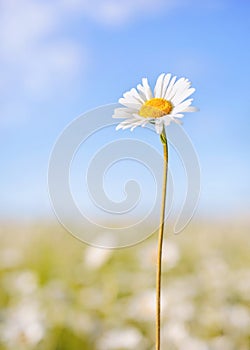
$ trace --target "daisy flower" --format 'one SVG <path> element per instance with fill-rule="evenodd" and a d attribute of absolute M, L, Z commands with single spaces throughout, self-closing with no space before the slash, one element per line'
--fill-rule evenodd
<path fill-rule="evenodd" d="M 120 123 L 115 130 L 132 128 L 131 130 L 138 126 L 144 126 L 149 123 L 154 124 L 157 133 L 161 134 L 163 130 L 163 127 L 169 125 L 171 122 L 180 123 L 184 112 L 194 112 L 198 110 L 196 107 L 191 106 L 193 99 L 188 97 L 194 93 L 195 89 L 191 88 L 191 84 L 189 80 L 183 77 L 177 80 L 176 76 L 172 77 L 170 73 L 167 74 L 163 73 L 158 77 L 153 93 L 149 85 L 147 78 L 142 78 L 142 84 L 137 84 L 137 89 L 133 88 L 129 91 L 123 94 L 123 98 L 119 98 L 119 103 L 125 107 L 115 109 L 113 118 L 124 118 L 125 120 Z"/>

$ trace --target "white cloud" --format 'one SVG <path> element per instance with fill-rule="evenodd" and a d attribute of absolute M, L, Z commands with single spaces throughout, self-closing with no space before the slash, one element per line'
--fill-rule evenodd
<path fill-rule="evenodd" d="M 0 22 L 1 48 L 3 55 L 8 57 L 12 55 L 13 59 L 16 54 L 20 55 L 24 54 L 26 50 L 30 48 L 32 44 L 36 43 L 36 41 L 42 39 L 45 35 L 50 34 L 56 25 L 56 19 L 53 7 L 40 3 L 28 0 L 22 0 L 18 1 L 14 0 L 3 2 L 0 17 Z"/>
<path fill-rule="evenodd" d="M 29 64 L 24 66 L 25 81 L 24 79 L 25 87 L 33 93 L 38 93 L 40 94 L 44 91 L 50 91 L 49 86 L 54 87 L 62 82 L 68 82 L 73 78 L 77 76 L 78 71 L 80 71 L 85 59 L 83 50 L 81 48 L 69 41 L 63 40 L 55 43 L 49 44 L 41 48 L 37 48 L 36 52 L 31 52 L 29 58 Z"/>
<path fill-rule="evenodd" d="M 43 2 L 28 0 L 10 0 L 5 2 L 1 3 L 0 22 L 0 47 L 1 57 L 0 62 L 4 69 L 4 73 L 1 80 L 2 89 L 7 90 L 24 89 L 28 94 L 37 92 L 40 97 L 47 94 L 52 90 L 71 79 L 82 69 L 86 61 L 86 50 L 82 49 L 80 44 L 72 40 L 66 39 L 60 34 L 60 30 L 64 22 L 64 13 L 58 2 Z"/>
<path fill-rule="evenodd" d="M 111 0 L 94 0 L 90 1 L 86 0 L 64 0 L 63 2 L 64 6 L 72 11 L 78 11 L 82 14 L 102 24 L 110 26 L 120 26 L 126 24 L 135 18 L 142 17 L 148 14 L 151 15 L 154 13 L 159 13 L 165 8 L 172 9 L 170 8 L 175 7 L 175 3 L 177 0 Z"/>
<path fill-rule="evenodd" d="M 4 69 L 0 85 L 3 89 L 13 88 L 13 80 L 16 87 L 24 88 L 29 92 L 34 90 L 47 93 L 52 89 L 75 76 L 86 66 L 87 50 L 82 47 L 82 43 L 78 40 L 70 38 L 65 39 L 63 32 L 66 24 L 70 25 L 76 20 L 85 16 L 102 24 L 111 26 L 124 25 L 131 20 L 145 16 L 160 13 L 164 10 L 166 13 L 177 7 L 198 6 L 198 0 L 80 0 L 55 0 L 51 1 L 33 0 L 9 0 L 0 2 L 0 63 Z M 208 6 L 207 0 L 199 6 Z M 211 7 L 215 0 L 211 0 L 208 7 Z M 225 0 L 216 0 L 217 4 Z"/>
<path fill-rule="evenodd" d="M 144 17 L 160 14 L 163 12 L 167 14 L 176 9 L 183 8 L 191 8 L 212 10 L 220 9 L 223 5 L 225 0 L 212 0 L 208 1 L 192 0 L 90 0 L 63 0 L 62 3 L 65 9 L 82 14 L 94 20 L 99 23 L 113 27 L 116 26 L 121 26 L 133 20 Z"/>
<path fill-rule="evenodd" d="M 69 36 L 65 29 L 76 21 L 84 21 L 84 17 L 97 22 L 102 25 L 109 26 L 112 30 L 118 26 L 126 25 L 131 21 L 142 17 L 156 15 L 162 13 L 170 13 L 174 9 L 187 6 L 213 8 L 226 0 L 214 0 L 202 2 L 198 0 L 78 0 L 54 0 L 50 1 L 36 0 L 0 0 L 0 64 L 2 68 L 0 83 L 1 110 L 0 117 L 6 117 L 5 112 L 13 110 L 13 99 L 18 100 L 18 110 L 25 110 L 25 106 L 21 105 L 21 93 L 26 94 L 28 100 L 33 97 L 42 98 L 50 96 L 52 92 L 74 83 L 74 79 L 81 75 L 89 62 L 87 50 L 81 40 Z"/>

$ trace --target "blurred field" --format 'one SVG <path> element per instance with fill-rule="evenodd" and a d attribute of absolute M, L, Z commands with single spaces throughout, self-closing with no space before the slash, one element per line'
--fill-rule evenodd
<path fill-rule="evenodd" d="M 21 350 L 25 349 L 48 350 L 120 350 L 124 349 L 149 350 L 153 349 L 154 339 L 154 322 L 155 304 L 154 293 L 155 273 L 156 235 L 134 247 L 114 251 L 92 248 L 79 242 L 58 226 L 33 225 L 33 226 L 2 225 L 1 234 L 0 261 L 1 284 L 0 295 L 0 350 Z M 164 248 L 163 267 L 164 276 L 163 309 L 163 350 L 250 350 L 250 249 L 249 224 L 234 222 L 229 224 L 192 224 L 181 234 L 177 236 L 170 235 Z"/>

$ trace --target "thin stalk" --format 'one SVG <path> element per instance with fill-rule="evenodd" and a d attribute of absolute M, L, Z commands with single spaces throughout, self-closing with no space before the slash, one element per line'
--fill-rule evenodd
<path fill-rule="evenodd" d="M 158 242 L 157 266 L 156 277 L 156 350 L 160 350 L 161 336 L 161 288 L 162 254 L 163 243 L 164 225 L 165 217 L 166 197 L 167 183 L 168 161 L 168 147 L 166 135 L 164 129 L 161 135 L 161 141 L 163 145 L 163 153 L 164 157 L 163 170 L 162 196 L 161 211 L 159 231 Z"/>

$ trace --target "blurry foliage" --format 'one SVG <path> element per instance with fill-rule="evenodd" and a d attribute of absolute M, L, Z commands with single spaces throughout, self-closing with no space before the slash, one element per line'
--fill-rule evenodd
<path fill-rule="evenodd" d="M 138 245 L 130 248 L 115 250 L 105 250 L 90 247 L 76 240 L 59 227 L 46 227 L 42 225 L 30 227 L 10 225 L 3 225 L 1 230 L 0 269 L 1 284 L 0 293 L 0 349 L 68 350 L 120 350 L 124 349 L 151 350 L 154 344 L 155 284 L 155 267 L 157 240 L 157 234 Z M 162 314 L 163 348 L 180 350 L 246 350 L 250 349 L 250 253 L 249 224 L 236 223 L 228 225 L 222 224 L 213 225 L 192 224 L 179 236 L 168 235 L 165 242 L 163 258 L 163 310 Z"/>

